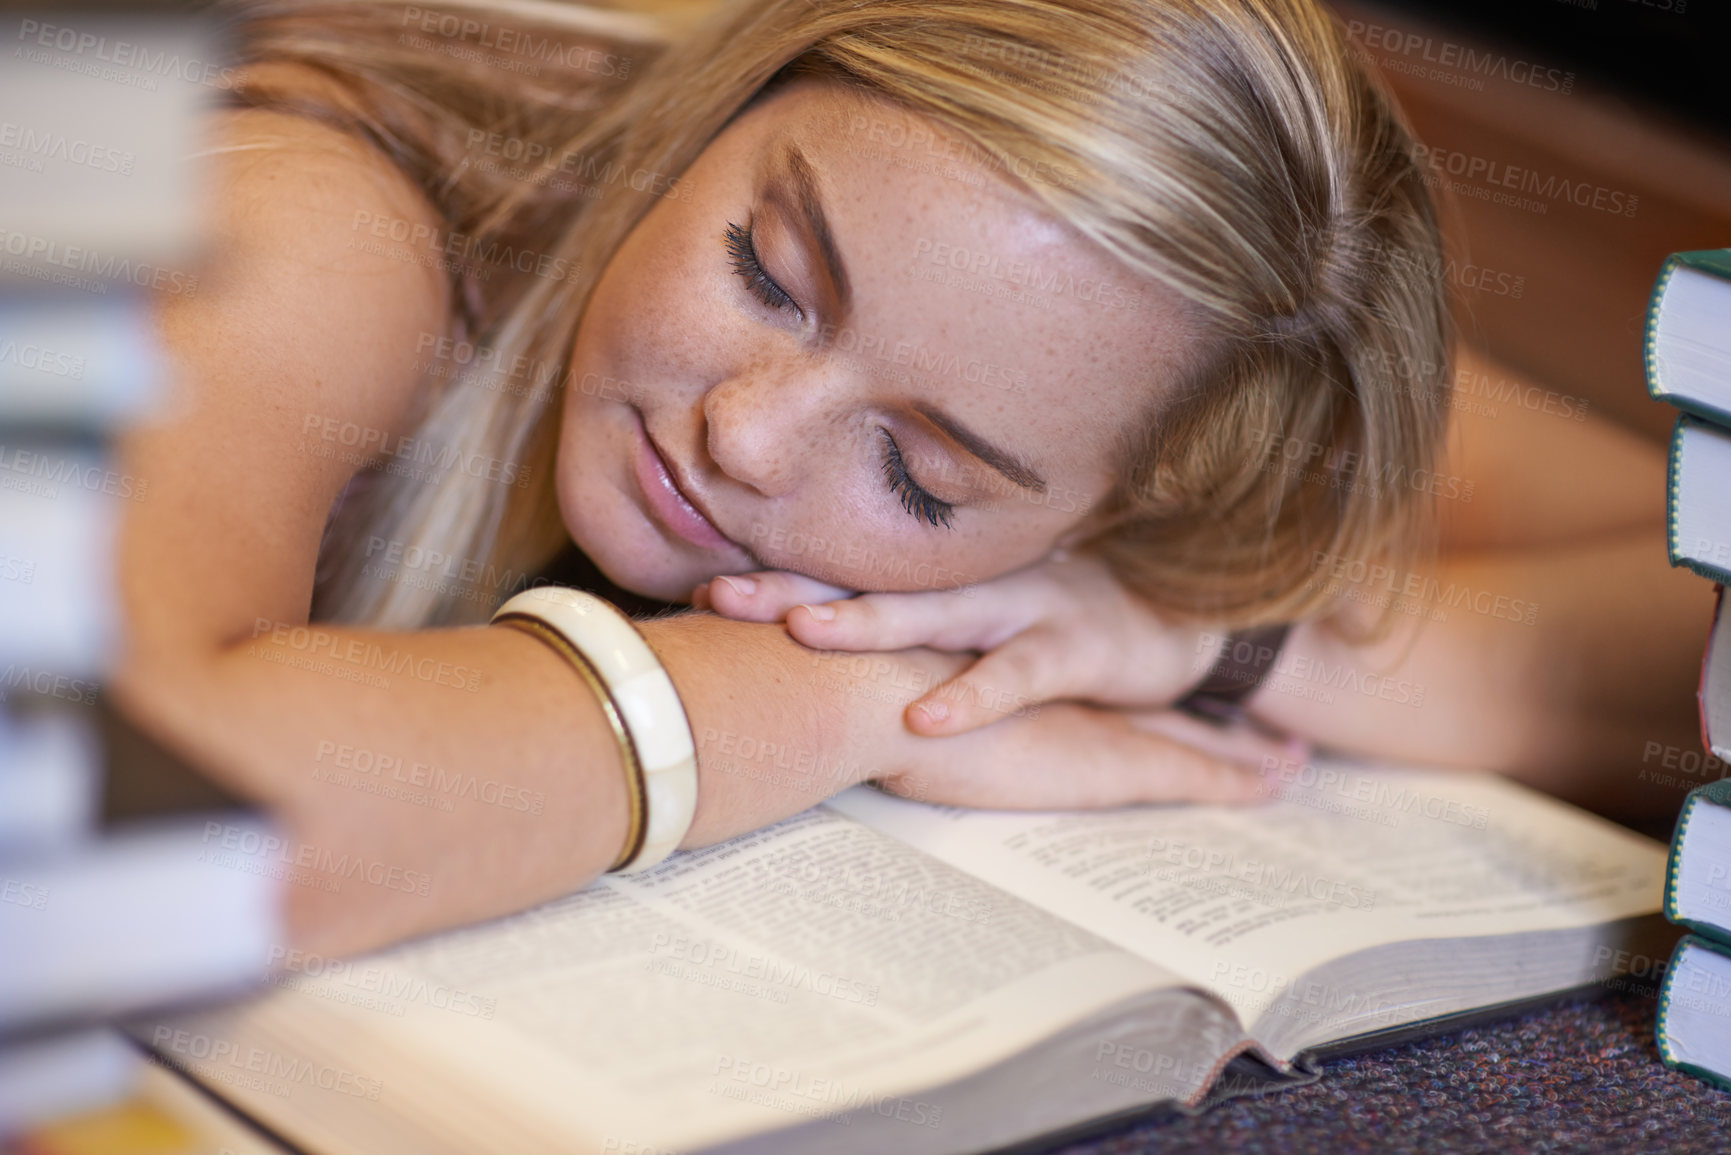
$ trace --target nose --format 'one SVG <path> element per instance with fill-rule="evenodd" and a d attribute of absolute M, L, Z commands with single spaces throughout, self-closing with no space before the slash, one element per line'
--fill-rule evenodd
<path fill-rule="evenodd" d="M 823 429 L 828 425 L 824 383 L 808 366 L 760 364 L 726 379 L 709 390 L 702 401 L 709 455 L 723 474 L 769 498 L 780 497 L 792 491 L 818 447 Z"/>

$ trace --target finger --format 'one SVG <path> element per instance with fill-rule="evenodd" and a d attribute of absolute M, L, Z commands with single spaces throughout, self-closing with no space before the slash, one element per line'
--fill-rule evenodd
<path fill-rule="evenodd" d="M 1073 639 L 1067 645 L 1056 627 L 1033 626 L 981 657 L 973 665 L 908 705 L 904 713 L 904 724 L 915 733 L 929 737 L 959 735 L 1015 714 L 1026 714 L 1044 703 L 1062 698 L 1086 696 L 1091 687 L 1084 683 L 1085 674 L 1073 668 L 1086 663 Z"/>
<path fill-rule="evenodd" d="M 804 603 L 823 603 L 850 596 L 851 591 L 799 574 L 786 571 L 762 571 L 753 574 L 719 576 L 709 583 L 707 594 L 711 609 L 719 615 L 736 620 L 760 622 L 778 622 L 783 620 L 791 608 Z"/>
<path fill-rule="evenodd" d="M 1036 719 L 969 736 L 935 740 L 921 766 L 880 778 L 880 785 L 891 792 L 940 804 L 1007 809 L 1085 809 L 1137 804 L 1189 801 L 1219 803 L 1257 800 L 1259 776 L 1245 768 L 1157 733 L 1131 726 L 1125 717 L 1112 711 L 1058 704 Z M 979 740 L 989 734 L 995 735 L 982 754 Z"/>
<path fill-rule="evenodd" d="M 691 596 L 691 604 L 695 610 L 712 610 L 708 594 L 710 583 L 706 582 L 695 587 Z"/>
<path fill-rule="evenodd" d="M 956 590 L 864 594 L 845 601 L 806 605 L 787 615 L 788 630 L 796 639 L 813 648 L 850 651 L 890 651 L 922 646 L 954 651 L 991 648 L 1026 628 L 1038 615 L 1042 606 L 1012 586 L 989 583 Z"/>
<path fill-rule="evenodd" d="M 1128 716 L 1132 725 L 1145 730 L 1158 732 L 1192 747 L 1246 767 L 1257 768 L 1269 764 L 1268 760 L 1306 762 L 1310 756 L 1310 744 L 1299 737 L 1271 735 L 1243 722 L 1220 725 L 1174 709 L 1133 713 Z"/>

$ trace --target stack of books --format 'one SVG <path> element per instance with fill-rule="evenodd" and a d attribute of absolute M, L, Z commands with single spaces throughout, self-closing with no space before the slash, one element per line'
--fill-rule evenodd
<path fill-rule="evenodd" d="M 1731 754 L 1731 623 L 1724 611 L 1724 583 L 1731 580 L 1731 249 L 1677 253 L 1667 259 L 1655 284 L 1646 324 L 1645 359 L 1649 393 L 1681 409 L 1672 438 L 1668 490 L 1669 559 L 1718 583 L 1719 599 L 1704 658 L 1698 697 L 1704 744 L 1712 756 L 1703 765 L 1723 764 Z M 1658 1048 L 1665 1063 L 1731 1088 L 1731 808 L 1731 780 L 1721 778 L 1696 788 L 1685 801 L 1676 826 L 1667 871 L 1665 914 L 1694 932 L 1677 943 L 1662 982 L 1657 1029 Z"/>
<path fill-rule="evenodd" d="M 1720 645 L 1722 633 L 1731 628 L 1723 611 L 1723 584 L 1731 580 L 1731 249 L 1677 253 L 1667 259 L 1657 279 L 1649 308 L 1644 343 L 1649 394 L 1680 409 L 1671 444 L 1668 492 L 1668 539 L 1671 564 L 1688 568 L 1720 585 L 1720 610 L 1716 612 L 1703 667 L 1700 700 L 1705 744 L 1722 762 L 1731 749 L 1731 643 Z"/>
<path fill-rule="evenodd" d="M 1722 779 L 1691 791 L 1678 820 L 1667 871 L 1665 913 L 1671 920 L 1692 930 L 1675 947 L 1662 983 L 1656 1031 L 1660 1055 L 1666 1063 L 1731 1089 L 1731 779 Z"/>
<path fill-rule="evenodd" d="M 167 393 L 167 365 L 152 333 L 153 295 L 197 291 L 198 168 L 217 47 L 205 26 L 185 15 L 124 16 L 62 6 L 49 11 L 0 11 L 0 39 L 12 47 L 0 75 L 0 455 L 0 1137 L 125 1096 L 139 1075 L 139 1053 L 105 1022 L 115 1015 L 258 979 L 276 928 L 276 882 L 234 845 L 256 845 L 270 830 L 251 812 L 210 792 L 192 812 L 154 804 L 153 785 L 136 777 L 161 773 L 161 762 L 127 755 L 145 744 L 107 709 L 101 687 L 115 659 L 119 627 L 114 541 L 125 505 L 150 500 L 149 479 L 133 475 L 115 449 L 117 434 L 146 417 Z"/>

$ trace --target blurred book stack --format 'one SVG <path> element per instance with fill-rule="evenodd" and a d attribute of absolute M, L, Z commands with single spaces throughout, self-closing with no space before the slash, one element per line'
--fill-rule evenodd
<path fill-rule="evenodd" d="M 1724 583 L 1731 580 L 1731 249 L 1678 252 L 1667 259 L 1655 283 L 1646 323 L 1644 355 L 1649 393 L 1680 409 L 1671 443 L 1668 482 L 1668 545 L 1671 564 L 1689 568 L 1717 584 L 1718 600 L 1704 655 L 1698 697 L 1703 743 L 1709 753 L 1703 769 L 1731 761 L 1731 621 L 1725 610 Z M 1731 1089 L 1731 779 L 1721 777 L 1690 792 L 1676 823 L 1667 870 L 1665 914 L 1693 932 L 1678 941 L 1662 982 L 1656 1033 L 1662 1059 L 1668 1064 Z"/>
<path fill-rule="evenodd" d="M 1686 567 L 1720 585 L 1720 598 L 1703 663 L 1700 700 L 1704 744 L 1721 762 L 1731 755 L 1731 643 L 1721 644 L 1721 635 L 1731 628 L 1723 609 L 1723 583 L 1731 580 L 1731 249 L 1678 252 L 1667 259 L 1655 283 L 1646 320 L 1644 356 L 1649 393 L 1681 410 L 1671 440 L 1668 487 L 1668 546 L 1671 565 Z"/>
<path fill-rule="evenodd" d="M 208 105 L 224 81 L 218 46 L 205 22 L 184 14 L 62 6 L 31 11 L 0 3 L 0 207 L 0 641 L 0 1139 L 125 1098 L 142 1075 L 137 1054 L 103 1023 L 116 1015 L 258 980 L 276 931 L 276 886 L 258 849 L 269 833 L 263 821 L 169 759 L 107 709 L 102 688 L 119 640 L 114 538 L 126 503 L 149 500 L 149 480 L 132 474 L 116 450 L 116 436 L 167 400 L 168 366 L 152 335 L 151 312 L 162 295 L 196 292 L 201 193 L 197 163 Z"/>

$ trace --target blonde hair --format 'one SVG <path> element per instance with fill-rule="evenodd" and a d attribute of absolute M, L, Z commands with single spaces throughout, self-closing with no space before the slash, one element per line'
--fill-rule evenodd
<path fill-rule="evenodd" d="M 1156 390 L 1162 367 L 1150 364 L 1150 410 L 1122 435 L 1121 483 L 1088 520 L 1089 541 L 1128 586 L 1173 613 L 1235 625 L 1297 619 L 1327 606 L 1331 588 L 1315 580 L 1318 558 L 1411 561 L 1429 542 L 1433 470 L 1447 425 L 1449 327 L 1436 216 L 1395 103 L 1352 57 L 1340 25 L 1311 0 L 749 0 L 721 3 L 696 22 L 556 4 L 445 5 L 449 13 L 547 38 L 578 36 L 617 66 L 570 68 L 571 52 L 547 53 L 566 69 L 557 83 L 524 82 L 486 54 L 404 39 L 402 5 L 371 0 L 240 0 L 233 9 L 244 63 L 298 62 L 337 82 L 339 94 L 310 110 L 367 136 L 419 180 L 455 234 L 504 274 L 490 289 L 459 296 L 458 334 L 491 352 L 487 363 L 545 366 L 551 390 L 504 389 L 491 367 L 434 382 L 417 438 L 516 465 L 534 484 L 517 486 L 450 468 L 436 482 L 387 474 L 335 515 L 322 555 L 317 608 L 321 615 L 399 628 L 477 620 L 491 600 L 441 582 L 429 588 L 362 578 L 362 542 L 381 538 L 517 574 L 541 565 L 564 540 L 551 484 L 558 406 L 573 334 L 602 268 L 658 195 L 679 195 L 678 178 L 729 119 L 774 81 L 810 74 L 858 86 L 931 118 L 969 142 L 978 162 L 1019 182 L 1047 211 L 1186 303 L 1198 340 L 1176 388 Z M 251 104 L 309 106 L 258 68 L 242 94 Z M 529 163 L 512 172 L 477 162 L 475 140 L 509 140 Z M 558 263 L 562 277 L 520 274 L 522 250 Z"/>

